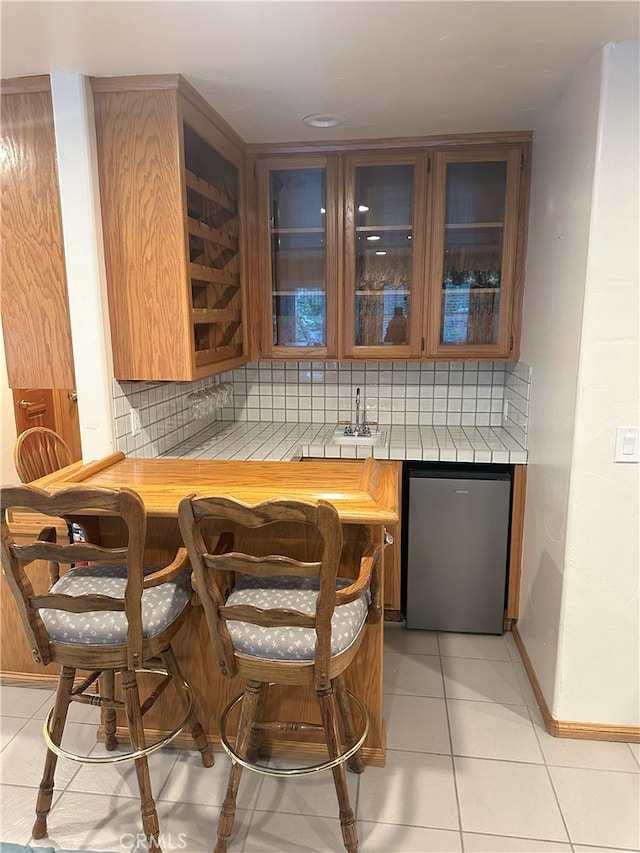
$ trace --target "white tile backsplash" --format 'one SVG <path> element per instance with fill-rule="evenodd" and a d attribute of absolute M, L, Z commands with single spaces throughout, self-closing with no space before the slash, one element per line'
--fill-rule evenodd
<path fill-rule="evenodd" d="M 211 427 L 214 420 L 245 422 L 270 421 L 316 424 L 355 420 L 355 388 L 361 387 L 361 411 L 369 421 L 383 425 L 425 427 L 503 427 L 521 447 L 526 447 L 529 394 L 530 368 L 520 362 L 356 363 L 348 362 L 334 363 L 287 362 L 282 364 L 251 363 L 215 378 L 186 383 L 113 382 L 114 404 L 117 448 L 133 456 L 151 457 L 163 454 Z M 214 415 L 196 419 L 187 396 L 220 381 L 232 383 L 234 392 L 232 401 Z M 142 428 L 138 435 L 131 435 L 131 407 L 140 413 Z"/>
<path fill-rule="evenodd" d="M 526 422 L 528 413 L 529 367 L 520 363 L 485 362 L 415 363 L 324 363 L 293 362 L 277 367 L 266 364 L 249 364 L 224 375 L 223 379 L 245 388 L 248 395 L 260 394 L 261 408 L 267 408 L 266 398 L 270 396 L 275 399 L 282 394 L 282 375 L 286 376 L 286 411 L 309 412 L 309 405 L 304 398 L 312 396 L 311 417 L 313 422 L 332 420 L 335 412 L 337 420 L 353 420 L 355 416 L 354 401 L 356 388 L 361 387 L 362 410 L 370 421 L 382 423 L 460 423 L 460 412 L 474 415 L 477 419 L 465 418 L 467 424 L 502 426 L 505 399 L 509 400 L 508 412 L 504 425 L 513 431 L 514 436 L 526 436 Z M 242 399 L 236 397 L 235 405 L 222 414 L 225 419 L 238 420 L 258 419 L 262 413 L 249 410 Z M 434 406 L 430 404 L 432 400 L 440 401 Z M 282 407 L 274 403 L 270 409 Z M 460 397 L 466 402 L 460 406 Z"/>

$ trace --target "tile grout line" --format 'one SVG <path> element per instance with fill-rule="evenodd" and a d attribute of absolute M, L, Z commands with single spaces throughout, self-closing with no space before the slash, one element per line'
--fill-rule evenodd
<path fill-rule="evenodd" d="M 259 774 L 259 783 L 257 789 L 253 806 L 247 824 L 245 836 L 240 853 L 244 853 L 248 843 L 252 825 L 255 817 L 260 796 L 265 779 L 265 774 Z M 217 822 L 216 824 L 216 840 L 217 838 Z M 225 788 L 225 797 L 226 795 L 226 786 Z"/>
<path fill-rule="evenodd" d="M 465 849 L 459 791 L 454 755 L 451 722 L 449 712 L 446 684 L 442 659 L 442 654 L 439 633 L 436 633 L 436 641 L 438 652 L 442 682 L 445 711 L 449 740 L 450 753 L 457 812 L 458 818 L 458 828 L 461 850 L 464 853 Z"/>
<path fill-rule="evenodd" d="M 553 793 L 561 818 L 572 851 L 575 850 L 572 838 L 568 828 L 564 813 L 553 781 L 547 761 L 531 712 L 528 707 L 528 714 L 534 729 L 534 735 L 538 744 L 543 760 L 543 765 Z"/>

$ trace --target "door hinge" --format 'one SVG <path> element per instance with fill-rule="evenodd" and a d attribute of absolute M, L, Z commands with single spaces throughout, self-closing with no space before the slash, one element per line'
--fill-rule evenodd
<path fill-rule="evenodd" d="M 512 334 L 510 337 L 510 352 L 513 351 L 514 343 L 514 338 Z"/>
<path fill-rule="evenodd" d="M 259 354 L 262 354 L 262 342 L 259 338 L 257 343 L 258 345 L 258 350 Z"/>
<path fill-rule="evenodd" d="M 421 351 L 424 352 L 425 348 L 425 339 L 423 336 L 421 339 Z"/>
<path fill-rule="evenodd" d="M 427 160 L 427 173 L 430 173 L 431 169 L 431 160 L 430 156 Z"/>
<path fill-rule="evenodd" d="M 521 172 L 524 168 L 525 160 L 524 153 L 521 153 L 520 162 L 520 166 Z"/>

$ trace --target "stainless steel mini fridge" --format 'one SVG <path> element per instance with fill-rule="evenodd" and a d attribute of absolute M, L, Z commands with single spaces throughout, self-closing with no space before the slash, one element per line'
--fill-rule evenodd
<path fill-rule="evenodd" d="M 511 490 L 511 476 L 509 471 L 475 471 L 471 464 L 466 470 L 437 470 L 421 467 L 410 467 L 408 473 L 408 497 L 406 569 L 406 628 L 502 635 L 506 588 Z"/>

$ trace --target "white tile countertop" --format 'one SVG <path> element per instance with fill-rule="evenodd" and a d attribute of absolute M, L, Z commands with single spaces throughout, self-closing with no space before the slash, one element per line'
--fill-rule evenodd
<path fill-rule="evenodd" d="M 384 426 L 380 429 L 386 433 L 386 443 L 382 446 L 365 446 L 339 445 L 332 442 L 337 424 L 324 424 L 248 421 L 216 421 L 196 435 L 164 454 L 165 457 L 250 460 L 263 461 L 289 461 L 305 457 L 340 459 L 366 458 L 371 455 L 380 459 L 523 464 L 527 463 L 527 451 L 503 427 L 439 426 Z"/>

